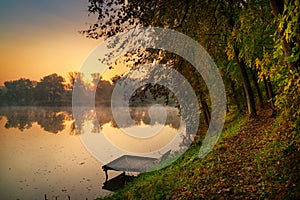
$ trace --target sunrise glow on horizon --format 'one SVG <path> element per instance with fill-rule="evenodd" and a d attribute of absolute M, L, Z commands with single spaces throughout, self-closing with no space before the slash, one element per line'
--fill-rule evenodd
<path fill-rule="evenodd" d="M 3 85 L 5 81 L 14 80 L 21 78 L 27 78 L 38 81 L 43 77 L 53 73 L 61 74 L 67 81 L 68 72 L 79 71 L 82 64 L 89 54 L 101 41 L 87 38 L 78 32 L 88 27 L 87 23 L 94 23 L 93 17 L 88 17 L 88 4 L 87 0 L 43 1 L 34 0 L 26 2 L 15 0 L 0 1 L 0 52 L 1 56 L 0 63 L 0 85 Z M 107 73 L 107 76 L 112 76 L 116 69 Z"/>

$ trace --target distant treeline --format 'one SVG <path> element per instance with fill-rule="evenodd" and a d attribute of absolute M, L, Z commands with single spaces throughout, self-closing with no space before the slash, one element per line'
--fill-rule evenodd
<path fill-rule="evenodd" d="M 118 76 L 113 77 L 111 82 L 103 79 L 101 77 L 98 73 L 92 74 L 90 81 L 85 81 L 85 77 L 83 73 L 77 72 L 69 72 L 69 83 L 66 82 L 65 78 L 55 73 L 41 78 L 40 81 L 35 81 L 25 78 L 21 78 L 17 80 L 7 81 L 4 83 L 4 87 L 0 85 L 0 106 L 72 106 L 72 94 L 74 88 L 79 88 L 79 93 L 75 93 L 80 96 L 81 102 L 79 104 L 86 105 L 91 103 L 91 99 L 95 98 L 95 105 L 105 106 L 109 106 L 111 101 L 111 96 L 115 83 L 122 77 Z M 171 97 L 170 91 L 166 90 L 163 86 L 155 85 L 148 85 L 138 89 L 132 96 L 130 100 L 132 106 L 155 103 L 173 104 L 174 102 Z M 93 91 L 96 89 L 95 97 L 93 95 Z"/>
<path fill-rule="evenodd" d="M 71 90 L 69 86 L 65 84 L 65 80 L 63 77 L 56 74 L 52 74 L 42 78 L 39 82 L 35 81 L 25 78 L 20 78 L 19 80 L 5 81 L 4 86 L 0 90 L 1 105 L 62 105 L 66 105 L 70 103 L 71 95 Z"/>
<path fill-rule="evenodd" d="M 69 77 L 70 83 L 66 82 L 65 78 L 55 73 L 44 77 L 39 80 L 41 81 L 35 81 L 25 78 L 21 78 L 17 80 L 7 81 L 4 83 L 4 87 L 0 87 L 0 106 L 12 106 L 16 105 L 25 106 L 29 105 L 32 106 L 72 106 L 72 92 L 74 87 L 82 87 L 84 94 L 81 94 L 87 97 L 86 98 L 90 97 L 91 93 L 95 86 L 94 86 L 96 79 L 95 75 L 91 82 L 86 82 L 82 79 L 84 78 L 83 74 L 76 72 L 70 72 Z M 101 85 L 102 93 L 101 91 L 102 97 L 98 94 L 100 103 L 108 102 L 109 91 L 112 91 L 113 85 L 108 81 L 100 80 L 98 85 Z"/>

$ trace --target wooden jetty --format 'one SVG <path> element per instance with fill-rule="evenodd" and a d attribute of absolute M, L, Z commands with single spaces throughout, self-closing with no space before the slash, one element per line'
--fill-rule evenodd
<path fill-rule="evenodd" d="M 112 161 L 107 164 L 102 166 L 103 171 L 104 170 L 106 177 L 106 182 L 108 179 L 108 175 L 107 171 L 110 170 L 120 171 L 127 172 L 145 172 L 161 161 L 165 160 L 171 153 L 171 149 L 165 153 L 159 158 L 146 157 L 129 155 L 124 155 Z"/>
<path fill-rule="evenodd" d="M 149 157 L 145 157 L 129 155 L 124 155 L 114 160 L 107 164 L 102 166 L 103 171 L 104 170 L 106 177 L 106 182 L 108 179 L 108 175 L 107 171 L 110 170 L 120 171 L 127 172 L 143 172 L 147 171 L 150 167 L 152 167 L 154 163 L 155 163 L 160 159 Z"/>

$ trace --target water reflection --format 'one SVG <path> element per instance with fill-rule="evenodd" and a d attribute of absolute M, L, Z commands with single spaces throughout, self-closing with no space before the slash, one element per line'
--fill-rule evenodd
<path fill-rule="evenodd" d="M 0 109 L 0 117 L 6 117 L 7 121 L 4 126 L 6 129 L 16 128 L 23 132 L 26 129 L 30 129 L 35 122 L 45 131 L 56 134 L 65 129 L 66 127 L 65 123 L 70 122 L 72 123 L 69 131 L 70 135 L 75 135 L 84 133 L 83 128 L 88 120 L 92 122 L 92 126 L 90 130 L 93 133 L 98 133 L 102 130 L 103 126 L 108 124 L 114 128 L 126 128 L 133 123 L 130 121 L 123 121 L 117 125 L 115 121 L 110 108 L 108 107 L 98 107 L 94 110 L 88 110 L 84 107 L 79 108 L 81 116 L 77 117 L 76 125 L 73 119 L 71 107 L 4 107 Z M 152 121 L 148 113 L 150 107 L 132 107 L 129 112 L 135 125 L 139 126 L 142 125 L 153 125 L 157 122 Z M 178 112 L 175 108 L 167 108 L 167 118 L 165 124 L 166 125 L 173 128 L 178 129 L 180 125 L 180 119 Z M 118 114 L 122 116 L 125 113 L 121 111 Z"/>
<path fill-rule="evenodd" d="M 98 107 L 94 110 L 89 110 L 84 107 L 78 108 L 82 110 L 79 122 L 75 124 L 71 107 L 0 107 L 0 156 L 2 161 L 0 167 L 0 195 L 4 199 L 42 199 L 44 194 L 47 194 L 47 198 L 54 199 L 59 195 L 59 199 L 67 199 L 65 196 L 70 194 L 71 199 L 86 199 L 84 198 L 94 199 L 99 196 L 104 196 L 108 194 L 116 188 L 129 181 L 133 177 L 121 176 L 117 176 L 120 172 L 110 172 L 110 177 L 117 177 L 104 185 L 105 179 L 105 175 L 101 168 L 102 164 L 105 164 L 117 158 L 111 157 L 111 150 L 107 149 L 104 153 L 106 160 L 100 161 L 93 158 L 85 149 L 79 137 L 74 137 L 80 133 L 94 132 L 90 134 L 84 134 L 80 135 L 99 138 L 101 136 L 108 138 L 112 143 L 121 148 L 131 152 L 146 153 L 159 150 L 173 139 L 178 131 L 176 130 L 180 125 L 180 118 L 178 112 L 175 108 L 167 108 L 167 117 L 165 125 L 165 132 L 147 140 L 133 138 L 123 134 L 120 128 L 130 128 L 128 122 L 124 121 L 118 127 L 113 118 L 111 110 L 107 107 Z M 134 122 L 134 126 L 157 126 L 151 119 L 148 113 L 149 107 L 135 107 L 130 109 L 130 114 Z M 162 152 L 157 152 L 154 157 L 161 157 L 165 150 L 160 151 Z M 122 116 L 124 112 L 118 112 Z M 103 146 L 103 143 L 97 146 Z"/>
<path fill-rule="evenodd" d="M 63 123 L 67 120 L 71 120 L 71 109 L 65 108 L 49 108 L 43 107 L 45 108 L 27 107 L 17 107 L 7 108 L 0 108 L 0 115 L 6 117 L 7 121 L 4 126 L 6 129 L 13 128 L 18 128 L 21 132 L 32 127 L 33 123 L 37 123 L 42 129 L 48 132 L 55 134 L 65 129 L 65 124 Z"/>
<path fill-rule="evenodd" d="M 134 178 L 134 176 L 126 175 L 125 172 L 105 182 L 102 188 L 103 189 L 111 191 L 115 191 L 119 190 L 119 189 L 124 187 L 127 183 L 131 182 Z"/>
<path fill-rule="evenodd" d="M 0 108 L 0 112 L 3 116 L 0 121 L 0 156 L 1 160 L 0 169 L 0 199 L 47 199 L 43 197 L 46 193 L 48 199 L 68 199 L 67 196 L 71 196 L 71 199 L 92 199 L 109 194 L 108 192 L 101 189 L 105 177 L 101 170 L 102 163 L 94 159 L 86 150 L 82 144 L 79 137 L 70 135 L 70 127 L 72 123 L 72 118 L 68 119 L 71 113 L 70 111 L 53 110 L 46 108 Z M 38 119 L 44 117 L 45 115 L 45 119 Z"/>

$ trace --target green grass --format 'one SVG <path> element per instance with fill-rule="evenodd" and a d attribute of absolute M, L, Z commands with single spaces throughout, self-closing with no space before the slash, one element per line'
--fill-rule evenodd
<path fill-rule="evenodd" d="M 158 171 L 141 174 L 122 189 L 110 196 L 105 197 L 104 199 L 196 199 L 202 198 L 215 199 L 226 198 L 224 199 L 240 198 L 244 197 L 258 199 L 295 199 L 300 197 L 299 193 L 300 189 L 298 170 L 300 168 L 299 139 L 299 134 L 287 129 L 279 122 L 274 122 L 271 118 L 264 122 L 264 117 L 251 121 L 240 115 L 231 114 L 227 116 L 224 128 L 220 138 L 212 151 L 205 157 L 199 160 L 198 155 L 201 145 L 194 144 L 177 160 L 167 167 Z"/>
<path fill-rule="evenodd" d="M 189 182 L 188 177 L 192 175 L 195 176 L 203 172 L 196 170 L 200 166 L 202 167 L 207 165 L 212 166 L 210 162 L 214 157 L 214 152 L 209 153 L 209 156 L 201 160 L 198 157 L 200 145 L 194 144 L 177 160 L 167 167 L 158 171 L 150 172 L 141 174 L 133 181 L 117 192 L 111 196 L 108 196 L 102 199 L 167 199 L 171 198 L 172 192 L 174 188 L 189 187 L 190 185 L 185 183 Z M 227 116 L 224 129 L 221 135 L 220 140 L 236 135 L 239 129 L 246 121 L 245 116 L 231 114 Z M 210 179 L 210 177 L 208 176 L 205 178 Z"/>

